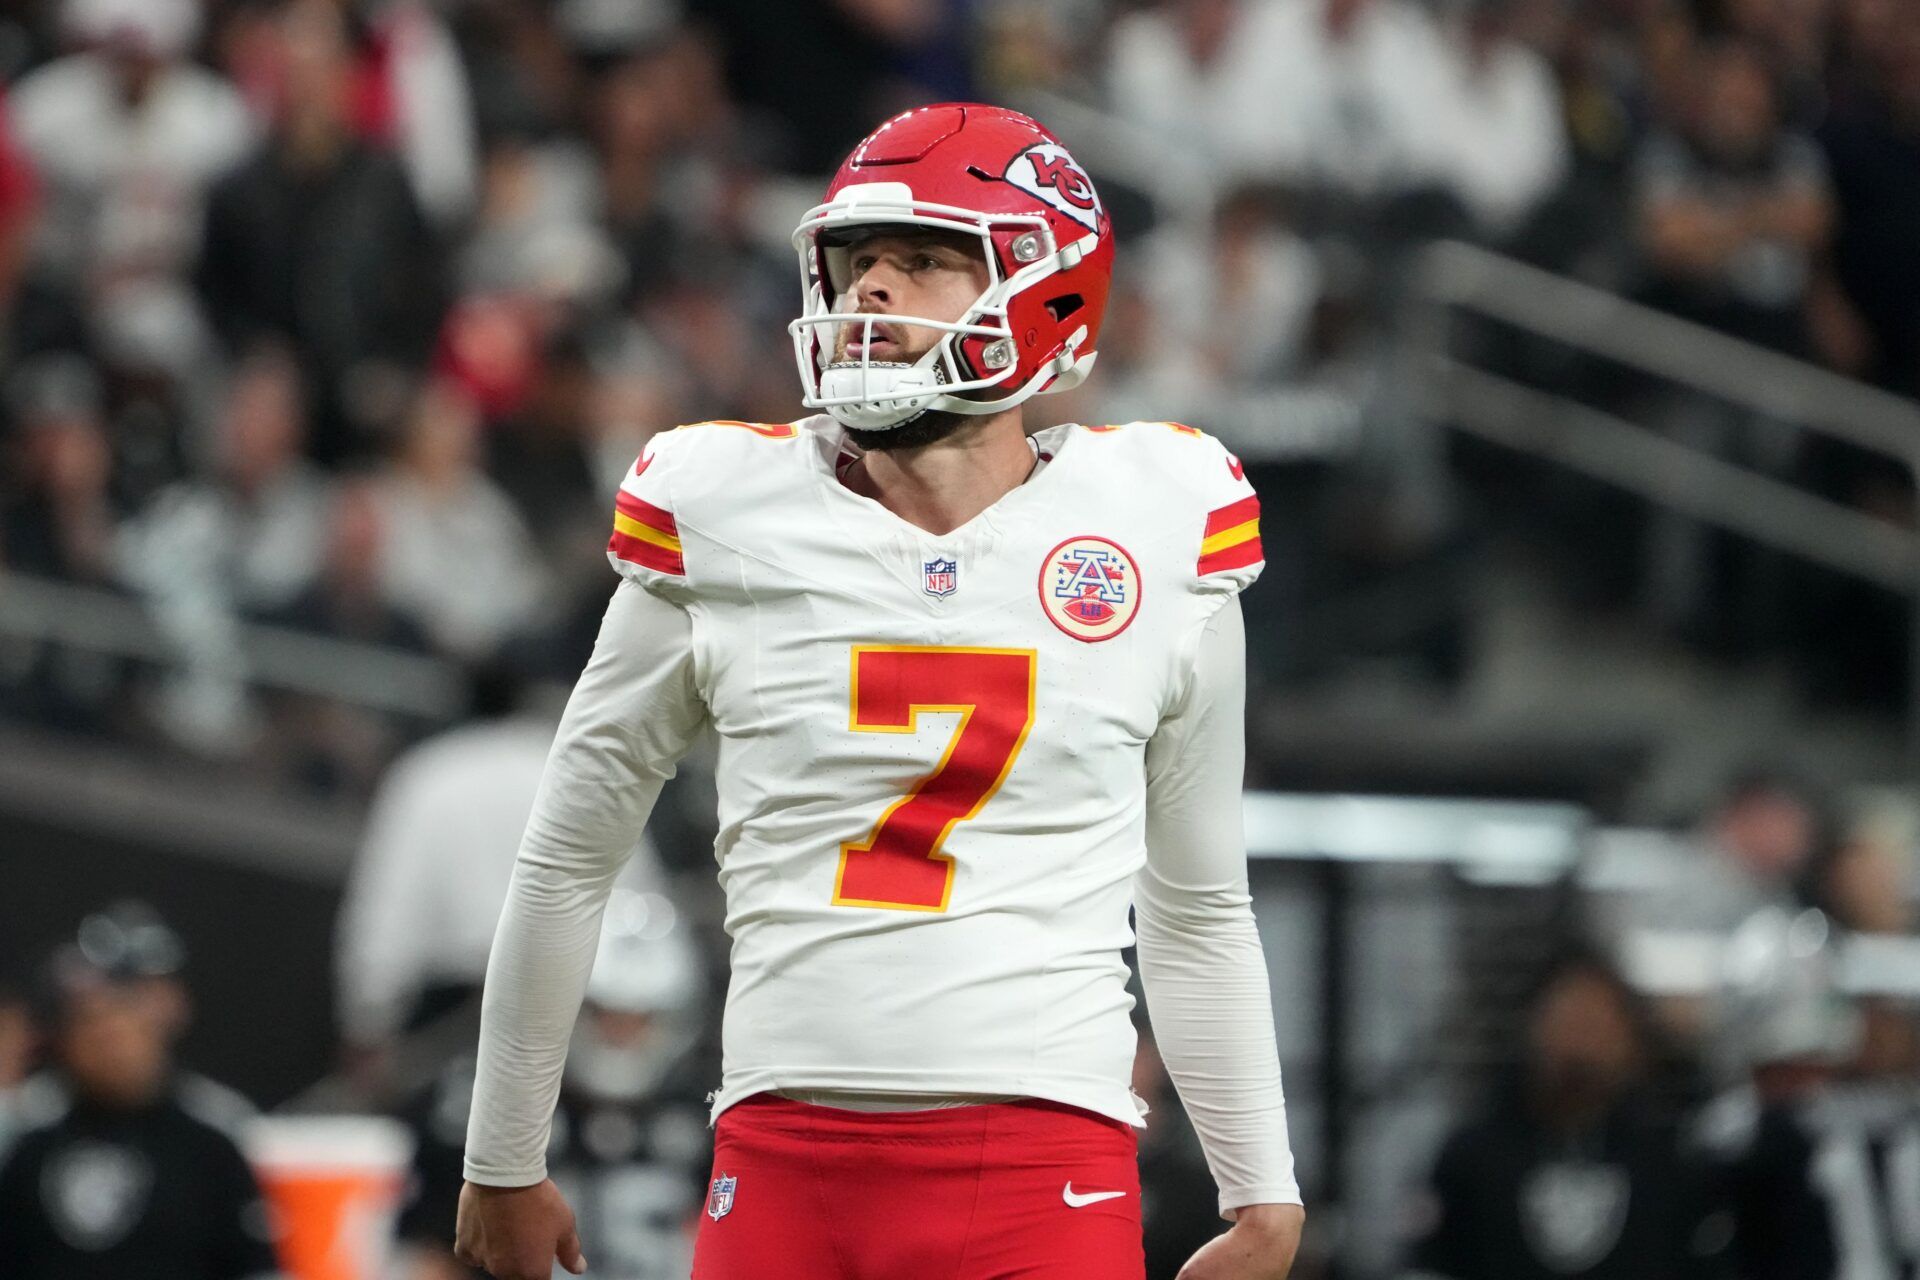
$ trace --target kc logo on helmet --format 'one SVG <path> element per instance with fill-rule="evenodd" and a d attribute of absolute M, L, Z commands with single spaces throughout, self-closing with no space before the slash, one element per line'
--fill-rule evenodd
<path fill-rule="evenodd" d="M 1037 197 L 1091 230 L 1097 230 L 1101 208 L 1099 199 L 1090 178 L 1064 148 L 1055 143 L 1039 143 L 1016 155 L 1004 173 L 1005 180 Z"/>

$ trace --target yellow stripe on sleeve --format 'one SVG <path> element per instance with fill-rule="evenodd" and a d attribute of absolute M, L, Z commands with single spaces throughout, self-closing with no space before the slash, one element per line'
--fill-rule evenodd
<path fill-rule="evenodd" d="M 664 533 L 621 512 L 616 512 L 613 525 L 617 531 L 630 537 L 679 553 L 683 552 L 682 544 L 677 537 Z"/>
<path fill-rule="evenodd" d="M 1203 540 L 1200 551 L 1202 557 L 1251 539 L 1258 536 L 1260 519 L 1256 518 L 1221 531 Z"/>

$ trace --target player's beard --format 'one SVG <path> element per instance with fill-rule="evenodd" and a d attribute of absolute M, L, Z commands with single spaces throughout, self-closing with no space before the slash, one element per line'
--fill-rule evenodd
<path fill-rule="evenodd" d="M 864 451 L 888 451 L 920 448 L 947 439 L 971 421 L 977 421 L 974 417 L 949 411 L 929 409 L 895 427 L 880 429 L 846 428 L 846 436 Z"/>

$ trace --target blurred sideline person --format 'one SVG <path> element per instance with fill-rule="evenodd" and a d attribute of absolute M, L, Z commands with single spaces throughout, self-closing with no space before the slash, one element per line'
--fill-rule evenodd
<path fill-rule="evenodd" d="M 1678 1131 L 1638 1094 L 1652 1048 L 1644 1014 L 1624 981 L 1605 962 L 1582 954 L 1558 962 L 1530 1007 L 1522 1077 L 1482 1116 L 1447 1139 L 1431 1178 L 1430 1224 L 1412 1251 L 1413 1276 L 1451 1280 L 1529 1280 L 1576 1275 L 1597 1280 L 1705 1280 L 1719 1275 L 1703 1170 L 1685 1161 Z"/>
<path fill-rule="evenodd" d="M 1634 957 L 1643 943 L 1662 934 L 1691 935 L 1695 941 L 1715 947 L 1755 913 L 1770 908 L 1792 911 L 1820 900 L 1823 869 L 1830 863 L 1831 823 L 1824 796 L 1800 779 L 1766 766 L 1750 766 L 1731 776 L 1704 810 L 1682 856 L 1672 860 L 1659 877 L 1624 893 L 1602 897 L 1595 904 L 1596 913 L 1628 972 L 1638 971 Z M 1652 1005 L 1663 1029 L 1690 1052 L 1705 1051 L 1707 1009 L 1694 994 L 1660 996 Z"/>
<path fill-rule="evenodd" d="M 698 1280 L 824 1280 L 850 1275 L 1139 1279 L 1144 1267 L 1126 946 L 1134 941 L 1162 1053 L 1203 1142 L 1227 1230 L 1188 1262 L 1189 1280 L 1285 1280 L 1304 1222 L 1287 1129 L 1266 962 L 1251 909 L 1242 821 L 1246 660 L 1239 594 L 1261 569 L 1257 499 L 1237 458 L 1198 429 L 1164 422 L 1027 427 L 1027 399 L 1078 385 L 1090 371 L 1112 276 L 1113 228 L 1089 177 L 1052 133 L 1016 111 L 950 102 L 897 115 L 858 145 L 792 237 L 805 280 L 802 315 L 789 326 L 810 416 L 794 423 L 715 421 L 655 435 L 622 483 L 608 555 L 622 577 L 565 719 L 523 841 L 488 972 L 457 1249 L 504 1280 L 546 1280 L 556 1259 L 577 1273 L 592 1254 L 544 1162 L 548 1123 L 609 886 L 677 762 L 708 723 L 720 738 L 718 863 L 732 945 L 712 1178 L 692 1269 Z"/>
<path fill-rule="evenodd" d="M 522 833 L 530 815 L 554 733 L 554 720 L 528 707 L 525 683 L 511 667 L 495 661 L 475 668 L 470 686 L 472 720 L 414 748 L 391 765 L 373 802 L 359 853 L 350 871 L 336 931 L 336 973 L 340 1021 L 350 1071 L 364 1092 L 386 1088 L 392 1047 L 399 1034 L 450 1012 L 478 992 Z M 643 839 L 626 875 L 635 885 L 648 880 L 655 857 Z"/>
<path fill-rule="evenodd" d="M 184 975 L 188 957 L 182 937 L 147 902 L 126 898 L 83 918 L 75 932 L 74 950 L 81 961 L 113 976 L 130 999 L 142 1007 L 160 1030 L 171 1056 L 193 1022 L 193 1000 Z M 171 1086 L 179 1104 L 199 1120 L 238 1142 L 245 1126 L 259 1113 L 251 1100 L 227 1085 L 176 1064 L 171 1071 Z M 20 1089 L 18 1111 L 24 1123 L 55 1116 L 70 1103 L 67 1076 L 56 1070 L 43 1070 L 30 1077 Z"/>
<path fill-rule="evenodd" d="M 713 1064 L 703 1061 L 698 1042 L 705 1002 L 699 959 L 686 926 L 663 895 L 616 889 L 611 897 L 582 1012 L 570 1044 L 547 1158 L 551 1175 L 575 1207 L 583 1231 L 596 1241 L 589 1280 L 685 1280 L 690 1266 L 694 1225 L 705 1194 L 711 1147 L 703 1097 Z M 452 1254 L 473 1083 L 473 1059 L 456 1061 L 408 1116 L 418 1139 L 413 1196 L 400 1218 L 399 1235 L 408 1252 L 407 1280 L 465 1280 L 478 1274 L 461 1265 Z"/>
<path fill-rule="evenodd" d="M 10 1280 L 261 1280 L 279 1275 L 269 1217 L 253 1174 L 233 1140 L 195 1116 L 181 1096 L 170 1053 L 171 1030 L 131 969 L 101 967 L 70 943 L 50 959 L 42 987 L 43 1015 L 63 1100 L 56 1112 L 32 1118 L 0 1165 L 0 1275 Z"/>
<path fill-rule="evenodd" d="M 1719 1001 L 1715 1054 L 1735 1083 L 1707 1107 L 1696 1129 L 1701 1148 L 1714 1160 L 1733 1222 L 1733 1255 L 1739 1280 L 1910 1280 L 1920 1275 L 1920 1077 L 1911 1056 L 1862 1058 L 1869 1046 L 1861 1006 L 1838 989 L 1835 938 L 1828 919 L 1818 911 L 1766 910 L 1747 921 L 1731 939 L 1726 987 Z"/>

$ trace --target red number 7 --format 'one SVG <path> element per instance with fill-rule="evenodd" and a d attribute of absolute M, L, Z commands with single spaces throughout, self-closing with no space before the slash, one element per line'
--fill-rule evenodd
<path fill-rule="evenodd" d="M 1036 650 L 898 646 L 854 646 L 852 653 L 851 730 L 896 733 L 915 733 L 919 712 L 959 712 L 960 721 L 938 765 L 884 812 L 864 841 L 842 845 L 833 905 L 941 912 L 947 908 L 953 877 L 952 858 L 940 850 L 953 825 L 976 816 L 1006 779 L 1034 721 Z"/>

